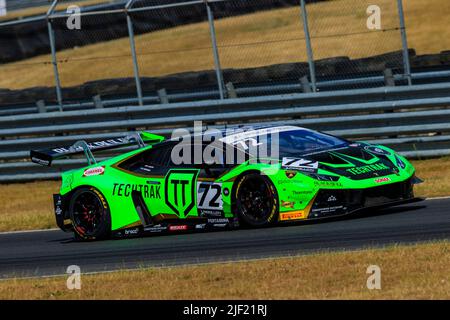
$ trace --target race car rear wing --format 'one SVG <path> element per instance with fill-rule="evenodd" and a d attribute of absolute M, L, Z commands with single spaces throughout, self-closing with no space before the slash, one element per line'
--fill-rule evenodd
<path fill-rule="evenodd" d="M 62 147 L 40 150 L 34 150 L 30 151 L 30 157 L 32 162 L 45 166 L 50 166 L 54 160 L 84 153 L 88 162 L 88 166 L 97 162 L 93 156 L 93 152 L 113 149 L 136 144 L 141 148 L 145 147 L 148 144 L 154 144 L 163 141 L 165 137 L 145 132 L 136 132 L 126 136 L 88 143 L 85 141 L 79 141 L 68 147 Z"/>

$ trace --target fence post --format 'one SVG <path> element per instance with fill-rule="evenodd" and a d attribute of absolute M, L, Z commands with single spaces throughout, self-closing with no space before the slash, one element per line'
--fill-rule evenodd
<path fill-rule="evenodd" d="M 133 63 L 133 67 L 136 86 L 138 101 L 140 106 L 143 106 L 143 97 L 141 83 L 140 79 L 138 63 L 137 59 L 135 43 L 134 32 L 132 21 L 131 17 L 128 11 L 128 10 L 131 6 L 133 4 L 134 0 L 129 0 L 126 5 L 125 7 L 125 11 L 127 20 L 127 24 L 131 51 Z"/>
<path fill-rule="evenodd" d="M 399 15 L 400 27 L 402 42 L 403 54 L 403 58 L 404 72 L 408 82 L 408 85 L 412 85 L 411 69 L 410 66 L 409 53 L 407 39 L 405 22 L 404 15 L 403 5 L 402 0 L 397 0 L 398 14 Z"/>
<path fill-rule="evenodd" d="M 60 111 L 63 111 L 63 103 L 62 96 L 61 87 L 58 68 L 56 55 L 56 51 L 54 31 L 52 25 L 50 15 L 53 14 L 55 8 L 58 3 L 58 0 L 54 0 L 48 11 L 46 15 L 49 36 L 50 48 L 51 48 L 52 62 L 54 73 L 57 99 Z"/>
<path fill-rule="evenodd" d="M 306 45 L 308 60 L 310 75 L 312 87 L 312 91 L 315 92 L 317 91 L 316 82 L 316 75 L 312 48 L 310 35 L 309 31 L 309 27 L 306 7 L 305 0 L 301 0 L 300 2 L 301 6 L 301 15 L 302 17 L 304 30 Z"/>
<path fill-rule="evenodd" d="M 211 39 L 214 58 L 215 68 L 216 75 L 218 84 L 220 99 L 224 99 L 225 98 L 224 93 L 224 84 L 222 71 L 221 67 L 219 54 L 217 45 L 215 25 L 214 24 L 214 18 L 213 13 L 209 4 L 208 0 L 204 0 L 206 7 L 208 18 L 209 25 L 210 29 L 210 33 Z"/>

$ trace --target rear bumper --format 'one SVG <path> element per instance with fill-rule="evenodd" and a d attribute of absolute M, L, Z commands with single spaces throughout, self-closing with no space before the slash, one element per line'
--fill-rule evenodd
<path fill-rule="evenodd" d="M 66 232 L 69 232 L 73 230 L 72 224 L 71 224 L 69 215 L 68 206 L 68 202 L 65 197 L 59 194 L 54 194 L 53 196 L 55 217 L 57 225 L 60 229 Z"/>

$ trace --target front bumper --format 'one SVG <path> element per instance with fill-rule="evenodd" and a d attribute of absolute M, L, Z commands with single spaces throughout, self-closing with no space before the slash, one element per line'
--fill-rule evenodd
<path fill-rule="evenodd" d="M 414 197 L 413 186 L 415 184 L 414 177 L 403 182 L 395 183 L 364 189 L 320 189 L 314 200 L 308 219 L 315 219 L 343 215 L 366 209 L 394 206 L 407 203 L 420 201 L 424 199 Z"/>

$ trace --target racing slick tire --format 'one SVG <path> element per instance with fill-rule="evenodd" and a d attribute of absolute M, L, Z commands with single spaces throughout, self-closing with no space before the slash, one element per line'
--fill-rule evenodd
<path fill-rule="evenodd" d="M 241 225 L 249 227 L 263 227 L 271 225 L 277 222 L 279 211 L 278 196 L 275 187 L 269 178 L 259 173 L 250 173 L 240 178 L 237 183 L 234 196 L 236 207 L 236 212 Z"/>
<path fill-rule="evenodd" d="M 78 240 L 86 240 L 84 241 L 105 239 L 110 236 L 111 224 L 111 218 L 109 206 L 105 198 L 101 192 L 94 188 L 90 187 L 84 187 L 75 191 L 71 198 L 69 206 L 69 212 L 74 231 L 75 238 Z"/>

